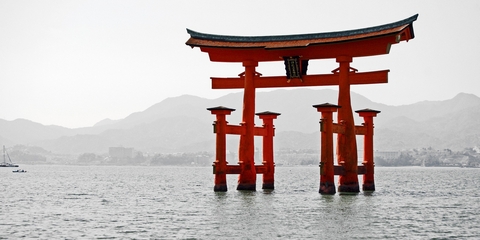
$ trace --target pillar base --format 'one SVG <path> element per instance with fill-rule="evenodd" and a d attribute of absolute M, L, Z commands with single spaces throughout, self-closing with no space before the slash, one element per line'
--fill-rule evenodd
<path fill-rule="evenodd" d="M 354 183 L 352 184 L 348 184 L 340 185 L 338 188 L 338 192 L 341 193 L 347 194 L 352 193 L 350 194 L 355 194 L 360 192 L 358 183 Z"/>
<path fill-rule="evenodd" d="M 366 183 L 368 184 L 363 184 L 362 189 L 364 191 L 375 191 L 375 184 L 373 183 Z"/>
<path fill-rule="evenodd" d="M 215 185 L 214 187 L 214 191 L 217 192 L 226 192 L 227 190 L 227 185 L 225 184 L 218 184 L 220 185 Z"/>
<path fill-rule="evenodd" d="M 274 188 L 274 183 L 263 183 L 262 188 L 262 189 L 273 190 Z"/>
<path fill-rule="evenodd" d="M 335 188 L 335 184 L 334 183 L 330 183 L 326 182 L 327 183 L 320 183 L 319 193 L 321 194 L 325 194 L 334 195 L 336 192 Z"/>
<path fill-rule="evenodd" d="M 252 191 L 256 191 L 256 184 L 240 184 L 237 186 L 237 190 L 243 190 Z"/>

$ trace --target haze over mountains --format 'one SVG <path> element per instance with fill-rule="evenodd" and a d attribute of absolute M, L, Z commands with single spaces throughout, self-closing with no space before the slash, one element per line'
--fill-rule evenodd
<path fill-rule="evenodd" d="M 108 152 L 108 148 L 118 146 L 131 147 L 143 152 L 160 153 L 183 152 L 214 151 L 215 137 L 212 131 L 212 123 L 216 118 L 205 109 L 209 107 L 222 106 L 238 109 L 226 118 L 230 124 L 239 124 L 241 115 L 243 93 L 239 92 L 211 100 L 189 95 L 185 95 L 166 99 L 143 111 L 134 113 L 123 119 L 117 120 L 103 120 L 91 127 L 72 129 L 56 126 L 45 126 L 28 120 L 20 119 L 12 121 L 0 120 L 0 144 L 10 146 L 18 144 L 36 146 L 59 154 L 104 153 Z M 461 93 L 451 99 L 443 101 L 425 101 L 409 105 L 391 106 L 373 102 L 363 96 L 352 93 L 352 102 L 353 110 L 368 108 L 382 111 L 375 119 L 375 149 L 381 151 L 390 151 L 417 148 L 426 148 L 459 150 L 480 145 L 480 98 L 474 95 Z M 256 98 L 256 112 L 269 111 L 282 113 L 274 122 L 276 128 L 275 149 L 289 148 L 294 149 L 319 149 L 319 123 L 320 115 L 312 105 L 328 102 L 336 104 L 338 91 L 332 90 L 293 89 L 295 90 L 276 90 L 269 92 L 258 92 Z M 227 147 L 234 152 L 239 147 L 235 136 L 228 137 Z M 357 126 L 363 122 L 360 118 L 355 118 Z M 257 120 L 257 125 L 261 125 L 261 121 Z"/>

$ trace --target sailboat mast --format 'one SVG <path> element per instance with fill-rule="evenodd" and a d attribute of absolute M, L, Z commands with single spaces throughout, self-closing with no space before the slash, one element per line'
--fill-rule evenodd
<path fill-rule="evenodd" d="M 13 165 L 13 163 L 10 157 L 9 156 L 9 155 L 6 151 L 6 154 L 11 164 L 12 163 Z"/>

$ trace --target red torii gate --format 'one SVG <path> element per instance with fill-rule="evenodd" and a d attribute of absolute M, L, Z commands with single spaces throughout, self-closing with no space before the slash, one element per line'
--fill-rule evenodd
<path fill-rule="evenodd" d="M 372 155 L 365 156 L 363 169 L 357 166 L 356 129 L 362 129 L 361 125 L 355 127 L 350 97 L 350 84 L 365 84 L 388 83 L 388 70 L 361 73 L 349 66 L 354 57 L 360 57 L 389 54 L 391 45 L 414 38 L 413 23 L 417 18 L 418 14 L 400 21 L 373 27 L 346 31 L 293 35 L 263 36 L 229 36 L 200 33 L 187 29 L 190 39 L 185 43 L 192 47 L 198 47 L 209 55 L 210 60 L 214 62 L 240 62 L 246 70 L 237 77 L 231 78 L 212 78 L 212 89 L 223 89 L 244 88 L 242 119 L 240 126 L 226 125 L 225 116 L 235 110 L 221 107 L 207 109 L 218 116 L 215 126 L 217 137 L 217 154 L 214 166 L 215 180 L 215 191 L 227 191 L 225 174 L 232 173 L 239 174 L 237 190 L 256 190 L 256 172 L 264 173 L 264 188 L 273 188 L 273 169 L 269 173 L 267 165 L 273 165 L 273 156 L 269 159 L 264 159 L 264 166 L 254 166 L 254 135 L 273 137 L 273 125 L 264 124 L 264 133 L 255 133 L 261 131 L 254 125 L 255 111 L 255 88 L 323 86 L 339 85 L 338 105 L 314 105 L 326 121 L 324 112 L 335 112 L 338 108 L 337 123 L 327 134 L 337 133 L 337 160 L 340 166 L 333 166 L 333 158 L 326 157 L 326 148 L 333 148 L 333 143 L 324 144 L 322 139 L 321 175 L 328 176 L 328 180 L 320 181 L 320 193 L 334 194 L 333 174 L 339 175 L 339 192 L 359 192 L 358 173 L 369 173 L 364 176 L 364 190 L 374 190 L 373 175 L 373 142 L 364 144 L 371 148 Z M 228 166 L 225 159 L 225 147 L 222 139 L 224 134 L 240 134 L 239 155 L 239 165 Z M 340 66 L 329 74 L 307 75 L 308 59 L 327 59 L 334 58 Z M 262 61 L 285 61 L 286 76 L 263 76 L 254 70 Z M 373 139 L 373 118 L 379 111 L 366 109 L 358 112 L 365 120 L 363 130 L 357 130 L 364 133 L 366 141 Z M 271 182 L 265 182 L 265 174 L 269 175 Z M 273 119 L 280 114 L 272 113 L 269 119 Z M 272 131 L 266 131 L 270 126 Z"/>

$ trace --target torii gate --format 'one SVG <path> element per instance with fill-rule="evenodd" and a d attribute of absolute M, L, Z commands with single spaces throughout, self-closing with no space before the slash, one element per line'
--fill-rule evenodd
<path fill-rule="evenodd" d="M 265 176 L 268 163 L 273 166 L 273 157 L 264 161 L 264 166 L 254 166 L 254 135 L 273 136 L 273 131 L 269 134 L 260 133 L 254 122 L 255 114 L 255 88 L 299 87 L 339 85 L 338 105 L 314 105 L 320 113 L 338 110 L 336 127 L 330 128 L 330 134 L 337 133 L 337 160 L 340 165 L 334 171 L 333 160 L 326 148 L 332 148 L 333 144 L 322 145 L 321 174 L 327 174 L 329 180 L 321 179 L 320 193 L 335 194 L 333 174 L 340 175 L 338 192 L 351 193 L 359 192 L 358 177 L 359 169 L 357 162 L 356 127 L 354 121 L 350 97 L 350 84 L 365 84 L 388 83 L 388 70 L 369 72 L 360 72 L 349 66 L 354 57 L 362 57 L 389 54 L 391 45 L 414 38 L 413 23 L 417 18 L 418 14 L 400 21 L 373 27 L 346 31 L 293 35 L 261 36 L 229 36 L 200 33 L 187 29 L 190 39 L 185 43 L 193 48 L 198 47 L 209 55 L 210 60 L 214 62 L 240 62 L 246 70 L 237 77 L 231 78 L 220 78 L 212 77 L 212 89 L 225 89 L 244 88 L 242 119 L 240 126 L 226 125 L 225 116 L 235 109 L 220 107 L 208 109 L 218 116 L 215 126 L 217 137 L 217 157 L 214 165 L 215 181 L 215 191 L 227 191 L 225 174 L 234 173 L 239 174 L 237 190 L 256 190 L 256 175 L 260 170 L 264 175 L 264 185 L 273 187 L 273 172 L 269 172 L 272 181 L 265 183 Z M 239 166 L 227 166 L 225 159 L 225 150 L 223 138 L 225 134 L 240 134 L 239 153 Z M 340 66 L 329 74 L 307 75 L 308 59 L 327 59 L 333 57 Z M 263 61 L 285 61 L 286 76 L 263 76 L 254 70 Z M 374 190 L 373 177 L 373 143 L 371 144 L 372 156 L 367 156 L 369 162 L 362 171 L 370 172 L 366 179 L 371 181 L 369 186 L 365 186 L 365 175 L 364 179 L 364 190 Z M 358 111 L 368 121 L 380 111 L 368 110 Z M 371 122 L 371 130 L 361 130 L 367 139 L 366 131 L 373 135 L 373 122 Z M 273 119 L 280 114 L 272 113 Z"/>

